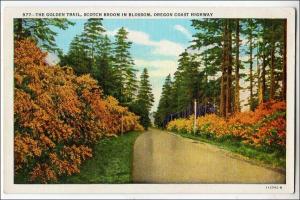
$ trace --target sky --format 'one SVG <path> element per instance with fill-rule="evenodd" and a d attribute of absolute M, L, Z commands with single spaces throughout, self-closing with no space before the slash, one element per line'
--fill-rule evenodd
<path fill-rule="evenodd" d="M 105 19 L 102 21 L 106 32 L 112 40 L 117 30 L 123 27 L 129 32 L 128 36 L 128 40 L 132 42 L 132 46 L 130 51 L 135 64 L 135 68 L 140 71 L 136 74 L 138 79 L 143 68 L 147 68 L 149 73 L 152 90 L 155 100 L 152 111 L 156 111 L 165 77 L 169 74 L 173 75 L 177 68 L 177 63 L 178 57 L 190 44 L 194 30 L 191 26 L 191 21 L 187 19 L 129 19 Z M 70 27 L 66 30 L 57 29 L 56 44 L 67 54 L 70 43 L 75 36 L 82 33 L 86 19 L 79 19 L 77 20 L 70 20 L 76 23 L 75 25 Z"/>
<path fill-rule="evenodd" d="M 135 64 L 135 68 L 138 70 L 137 77 L 139 79 L 141 73 L 144 68 L 147 68 L 149 73 L 151 83 L 155 101 L 151 111 L 156 111 L 159 101 L 163 84 L 166 77 L 169 74 L 173 75 L 177 68 L 177 61 L 180 55 L 185 49 L 191 45 L 192 36 L 195 32 L 189 19 L 104 19 L 102 22 L 107 34 L 113 42 L 117 30 L 123 27 L 129 32 L 128 39 L 132 44 L 130 51 Z M 55 29 L 57 33 L 56 40 L 58 47 L 62 49 L 64 53 L 68 52 L 70 43 L 75 36 L 81 34 L 83 31 L 86 19 L 74 19 L 69 21 L 75 22 L 75 25 L 65 30 Z M 240 95 L 242 110 L 248 110 L 249 106 L 244 105 L 249 97 L 249 90 L 242 90 Z M 248 58 L 241 46 L 240 59 L 245 62 Z M 247 87 L 248 83 L 240 79 L 240 85 L 245 88 Z M 48 58 L 50 63 L 55 62 L 56 56 Z M 247 41 L 245 38 L 242 38 L 242 45 L 245 45 Z M 250 69 L 243 69 L 246 73 Z"/>

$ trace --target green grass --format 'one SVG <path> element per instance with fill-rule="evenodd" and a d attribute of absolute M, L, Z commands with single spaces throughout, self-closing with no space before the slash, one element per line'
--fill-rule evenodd
<path fill-rule="evenodd" d="M 219 147 L 226 150 L 236 153 L 240 154 L 247 157 L 273 168 L 277 169 L 281 171 L 285 171 L 285 153 L 276 151 L 272 151 L 261 148 L 256 148 L 252 146 L 248 145 L 245 144 L 240 141 L 236 141 L 231 138 L 223 139 L 219 140 L 214 138 L 207 138 L 203 135 L 195 135 L 187 133 L 177 132 L 176 134 L 180 135 L 184 137 L 203 142 L 218 146 Z"/>
<path fill-rule="evenodd" d="M 76 184 L 88 184 L 111 183 L 117 184 L 124 183 L 131 183 L 132 181 L 131 173 L 132 169 L 133 149 L 134 142 L 140 133 L 136 132 L 130 132 L 115 138 L 105 138 L 101 140 L 94 146 L 93 151 L 93 157 L 83 163 L 80 169 L 81 173 L 77 174 L 60 178 L 59 183 Z"/>

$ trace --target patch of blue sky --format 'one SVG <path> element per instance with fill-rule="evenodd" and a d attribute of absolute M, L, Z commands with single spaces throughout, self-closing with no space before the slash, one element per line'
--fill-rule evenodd
<path fill-rule="evenodd" d="M 149 52 L 151 52 L 153 48 L 153 47 L 150 46 L 146 46 L 133 43 L 132 48 L 131 46 L 130 53 L 131 53 L 133 58 L 149 59 Z M 160 58 L 158 57 L 158 59 L 162 59 Z"/>
<path fill-rule="evenodd" d="M 180 44 L 186 47 L 189 45 L 190 39 L 184 34 L 178 30 L 175 29 L 176 26 L 184 27 L 191 36 L 195 32 L 191 26 L 191 21 L 188 19 L 162 19 L 164 20 L 156 19 L 103 19 L 103 25 L 108 32 L 112 32 L 117 30 L 122 27 L 130 30 L 137 31 L 145 33 L 149 36 L 149 40 L 155 42 L 166 40 Z M 71 26 L 66 30 L 61 30 L 56 28 L 52 28 L 59 34 L 56 37 L 56 42 L 61 49 L 66 53 L 73 38 L 77 35 L 81 34 L 83 30 L 86 19 L 72 19 L 69 21 L 75 22 L 75 26 Z M 137 46 L 137 53 L 133 50 L 132 54 L 140 55 L 139 53 L 142 47 Z M 140 45 L 145 47 L 145 52 L 151 49 L 147 47 L 147 45 Z M 113 37 L 110 38 L 113 39 Z"/>
<path fill-rule="evenodd" d="M 60 29 L 56 27 L 51 28 L 57 33 L 57 36 L 55 37 L 56 43 L 60 49 L 62 49 L 64 53 L 67 53 L 69 49 L 70 44 L 74 37 L 82 33 L 84 28 L 84 24 L 86 20 L 80 19 L 70 19 L 69 21 L 76 23 L 72 26 L 70 26 L 65 30 Z"/>
<path fill-rule="evenodd" d="M 168 40 L 184 44 L 187 44 L 187 39 L 185 36 L 174 29 L 174 26 L 178 25 L 182 25 L 185 28 L 192 33 L 194 32 L 193 28 L 191 26 L 191 21 L 188 19 L 133 19 L 104 19 L 103 22 L 104 27 L 108 29 L 109 30 L 114 30 L 123 27 L 127 28 L 131 30 L 135 30 L 145 32 L 149 34 L 151 40 L 158 41 L 164 39 L 168 39 Z"/>

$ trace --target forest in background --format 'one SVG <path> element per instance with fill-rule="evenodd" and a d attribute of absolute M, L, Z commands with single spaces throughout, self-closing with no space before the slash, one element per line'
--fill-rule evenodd
<path fill-rule="evenodd" d="M 177 70 L 172 79 L 171 74 L 166 77 L 157 111 L 155 115 L 155 124 L 161 127 L 166 125 L 165 119 L 172 114 L 180 112 L 192 107 L 195 98 L 199 105 L 213 105 L 218 115 L 226 118 L 240 112 L 242 106 L 241 93 L 246 91 L 246 96 L 243 100 L 252 112 L 259 104 L 274 100 L 279 101 L 285 101 L 286 97 L 286 19 L 201 19 L 199 20 L 192 20 L 192 27 L 197 31 L 194 35 L 190 46 L 179 57 Z"/>

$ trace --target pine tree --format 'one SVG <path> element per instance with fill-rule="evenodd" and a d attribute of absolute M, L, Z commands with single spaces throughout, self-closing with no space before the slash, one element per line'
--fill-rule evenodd
<path fill-rule="evenodd" d="M 42 19 L 28 18 L 16 18 L 18 19 L 14 19 L 14 36 L 15 40 L 23 39 L 26 38 L 30 38 L 34 40 L 38 45 L 40 47 L 44 50 L 48 51 L 49 52 L 55 52 L 61 54 L 61 51 L 57 46 L 55 42 L 55 36 L 58 34 L 53 30 L 53 26 L 54 27 L 65 30 L 71 25 L 74 25 L 74 23 L 64 18 L 58 18 L 50 19 L 46 18 Z"/>
<path fill-rule="evenodd" d="M 166 78 L 164 84 L 162 88 L 162 92 L 160 98 L 157 110 L 154 117 L 155 119 L 155 125 L 159 127 L 163 127 L 165 125 L 164 122 L 165 117 L 169 115 L 172 111 L 172 103 L 173 99 L 172 92 L 172 86 L 171 75 L 169 74 Z"/>
<path fill-rule="evenodd" d="M 224 19 L 203 19 L 201 20 L 192 20 L 192 26 L 196 29 L 197 33 L 193 35 L 194 38 L 192 42 L 194 43 L 191 48 L 199 50 L 200 52 L 198 56 L 202 60 L 204 65 L 204 69 L 208 77 L 214 77 L 219 72 L 221 68 L 222 56 L 222 47 L 223 35 L 222 37 L 223 31 L 222 26 Z M 221 88 L 216 88 L 217 91 Z M 219 98 L 216 100 L 219 101 Z"/>
<path fill-rule="evenodd" d="M 152 91 L 151 85 L 149 81 L 149 77 L 148 72 L 146 68 L 145 67 L 141 75 L 137 98 L 132 108 L 136 114 L 140 116 L 140 122 L 144 127 L 146 130 L 151 124 L 149 116 L 152 105 L 153 107 L 154 97 Z"/>
<path fill-rule="evenodd" d="M 195 60 L 195 55 L 190 55 L 186 50 L 181 54 L 179 55 L 178 66 L 176 71 L 174 74 L 174 81 L 172 87 L 172 100 L 173 98 L 172 105 L 172 112 L 180 112 L 184 110 L 188 107 L 192 106 L 194 99 L 199 99 L 199 97 L 205 98 L 204 92 L 201 93 L 201 83 L 204 79 L 199 76 L 204 76 L 199 71 L 199 67 L 200 63 Z"/>
<path fill-rule="evenodd" d="M 105 30 L 102 24 L 102 19 L 88 19 L 85 23 L 83 32 L 79 35 L 75 36 L 70 45 L 70 47 L 67 55 L 61 57 L 61 66 L 67 65 L 71 66 L 78 75 L 85 74 L 89 73 L 97 80 L 103 91 L 104 95 L 109 95 L 113 94 L 114 87 L 113 83 L 114 79 L 113 80 L 114 75 L 112 67 L 113 67 L 112 45 L 107 35 L 104 36 Z"/>
<path fill-rule="evenodd" d="M 79 75 L 84 74 L 91 73 L 92 69 L 91 67 L 92 67 L 91 59 L 88 57 L 87 52 L 83 43 L 82 39 L 80 35 L 78 35 L 74 37 L 75 38 L 71 41 L 70 46 L 67 55 L 61 55 L 60 58 L 60 65 L 63 66 L 67 65 L 72 67 L 74 69 L 75 73 Z"/>
<path fill-rule="evenodd" d="M 259 45 L 259 50 L 257 54 L 259 55 L 261 65 L 260 69 L 261 73 L 261 91 L 263 99 L 263 103 L 271 99 L 275 100 L 278 99 L 284 99 L 286 92 L 284 88 L 286 87 L 286 39 L 285 30 L 286 32 L 285 20 L 277 19 L 268 20 L 266 19 L 257 20 L 259 28 L 258 37 L 260 38 Z"/>
<path fill-rule="evenodd" d="M 221 95 L 220 91 L 225 92 L 225 90 L 221 90 L 221 85 L 222 77 L 225 79 L 226 74 L 220 78 L 219 78 L 217 74 L 222 71 L 223 61 L 224 35 L 224 25 L 225 19 L 203 19 L 199 20 L 192 20 L 192 25 L 197 32 L 193 36 L 193 45 L 191 45 L 191 48 L 199 51 L 199 55 L 195 55 L 201 60 L 202 69 L 199 75 L 199 79 L 203 79 L 200 82 L 200 88 L 199 95 L 205 98 L 204 102 L 200 96 L 199 102 L 205 103 L 211 101 L 212 101 L 215 106 L 219 105 L 220 114 L 224 107 L 225 110 L 225 104 L 221 97 L 225 97 L 225 93 Z M 222 85 L 225 86 L 225 81 Z"/>
<path fill-rule="evenodd" d="M 122 28 L 120 28 L 115 36 L 114 60 L 114 64 L 115 80 L 116 90 L 114 94 L 114 95 L 120 102 L 125 104 L 128 105 L 134 100 L 136 94 L 137 82 L 135 75 L 136 71 L 136 69 L 134 69 L 134 63 L 132 59 L 131 55 L 129 51 L 130 48 L 132 43 L 128 41 L 127 42 L 127 37 L 128 33 L 123 26 Z"/>
<path fill-rule="evenodd" d="M 285 25 L 286 20 L 282 19 L 274 19 L 270 25 L 270 35 L 271 53 L 270 80 L 270 84 L 273 84 L 272 88 L 270 85 L 270 99 L 276 100 L 277 99 L 285 99 L 286 89 L 286 23 Z"/>
<path fill-rule="evenodd" d="M 84 30 L 81 36 L 82 43 L 87 54 L 87 55 L 89 59 L 90 57 L 92 66 L 91 67 L 93 70 L 96 66 L 96 55 L 99 55 L 100 48 L 103 43 L 104 34 L 105 30 L 102 24 L 102 19 L 95 18 L 91 18 L 86 21 L 84 25 Z"/>
<path fill-rule="evenodd" d="M 95 66 L 92 73 L 97 80 L 101 87 L 104 95 L 113 95 L 115 88 L 114 81 L 115 83 L 115 79 L 113 68 L 113 63 L 112 44 L 110 40 L 106 34 L 101 42 L 99 49 L 99 55 L 96 55 L 96 61 Z"/>
<path fill-rule="evenodd" d="M 174 74 L 174 81 L 172 89 L 172 94 L 174 102 L 173 103 L 173 112 L 178 112 L 187 107 L 189 104 L 192 97 L 191 90 L 193 88 L 189 88 L 188 80 L 187 79 L 187 71 L 189 67 L 190 63 L 190 59 L 188 54 L 187 51 L 186 51 L 179 55 L 178 66 L 176 71 Z"/>
<path fill-rule="evenodd" d="M 102 19 L 88 19 L 85 23 L 83 32 L 79 35 L 75 36 L 70 45 L 69 51 L 66 56 L 61 56 L 61 65 L 68 65 L 74 68 L 74 70 L 78 75 L 89 73 L 95 78 L 100 75 L 94 74 L 100 71 L 96 67 L 96 63 L 97 57 L 99 57 L 101 52 L 100 51 L 101 46 L 104 42 L 104 35 L 105 30 L 102 25 Z"/>

